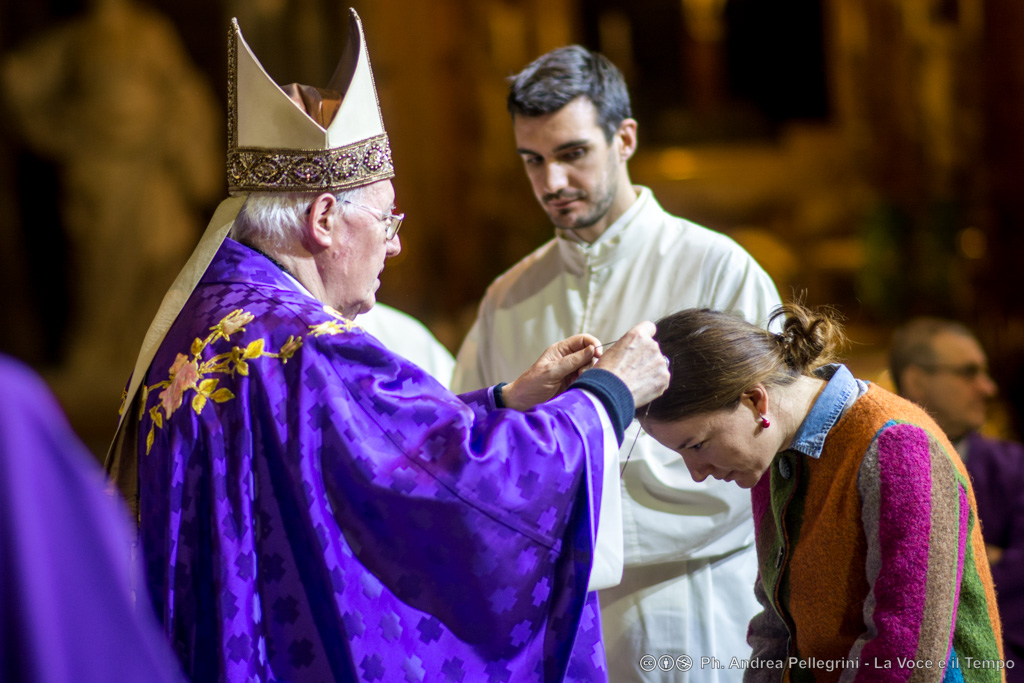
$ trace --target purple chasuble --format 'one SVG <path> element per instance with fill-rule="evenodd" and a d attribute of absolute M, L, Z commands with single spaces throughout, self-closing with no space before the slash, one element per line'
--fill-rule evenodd
<path fill-rule="evenodd" d="M 131 593 L 130 558 L 131 537 L 129 516 L 114 494 L 105 492 L 102 473 L 94 458 L 71 429 L 52 394 L 40 378 L 21 364 L 0 354 L 0 512 L 0 681 L 27 683 L 108 683 L 114 681 L 141 681 L 163 683 L 183 680 L 171 651 L 141 594 L 137 610 Z"/>
<path fill-rule="evenodd" d="M 496 410 L 488 389 L 457 397 L 416 366 L 393 353 L 335 311 L 302 292 L 268 258 L 227 239 L 170 330 L 154 359 L 134 409 L 139 411 L 140 532 L 148 585 L 155 607 L 187 673 L 197 681 L 425 681 L 434 682 L 605 681 L 606 673 L 596 596 L 587 594 L 603 459 L 601 419 L 584 392 L 574 389 L 531 411 Z"/>

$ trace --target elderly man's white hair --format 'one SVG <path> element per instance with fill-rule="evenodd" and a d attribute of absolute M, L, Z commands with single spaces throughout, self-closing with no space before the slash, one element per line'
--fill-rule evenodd
<path fill-rule="evenodd" d="M 301 240 L 303 228 L 309 207 L 320 193 L 306 193 L 255 192 L 248 195 L 234 222 L 229 235 L 232 239 L 252 247 L 276 251 L 286 249 L 289 244 Z M 347 210 L 346 200 L 358 203 L 365 186 L 339 192 L 334 195 L 338 201 L 334 212 Z"/>

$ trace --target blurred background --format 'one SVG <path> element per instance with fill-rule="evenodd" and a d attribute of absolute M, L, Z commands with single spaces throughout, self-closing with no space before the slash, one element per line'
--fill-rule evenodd
<path fill-rule="evenodd" d="M 959 319 L 975 329 L 988 352 L 1002 400 L 991 430 L 1012 436 L 1023 432 L 1024 395 L 1013 388 L 1024 379 L 1024 297 L 1011 278 L 1024 252 L 1024 4 L 1017 0 L 255 0 L 3 0 L 0 9 L 0 348 L 43 371 L 79 433 L 99 456 L 115 428 L 122 389 L 157 304 L 224 194 L 226 39 L 230 17 L 237 16 L 247 40 L 277 83 L 326 84 L 342 52 L 348 5 L 358 9 L 364 24 L 397 172 L 398 207 L 407 214 L 401 255 L 389 263 L 377 298 L 419 317 L 451 351 L 456 352 L 488 283 L 552 235 L 552 227 L 534 199 L 517 155 L 505 103 L 506 78 L 547 49 L 576 42 L 604 52 L 624 71 L 630 86 L 641 146 L 631 165 L 633 181 L 650 186 L 665 209 L 734 237 L 764 265 L 787 300 L 802 292 L 808 304 L 831 304 L 844 314 L 851 339 L 847 360 L 858 375 L 884 383 L 885 349 L 892 328 L 911 315 L 930 314 Z"/>

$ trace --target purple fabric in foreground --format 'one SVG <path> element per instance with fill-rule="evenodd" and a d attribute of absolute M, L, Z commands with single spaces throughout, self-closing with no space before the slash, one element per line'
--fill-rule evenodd
<path fill-rule="evenodd" d="M 126 511 L 105 491 L 102 474 L 94 459 L 71 430 L 52 395 L 41 380 L 21 364 L 0 355 L 0 595 L 0 681 L 60 683 L 106 683 L 112 681 L 144 681 L 157 683 L 182 680 L 174 658 L 143 598 L 136 613 L 130 591 L 130 533 Z"/>
<path fill-rule="evenodd" d="M 228 239 L 166 337 L 146 377 L 139 437 L 140 518 L 147 579 L 153 602 L 188 674 L 197 680 L 260 681 L 603 681 L 606 677 L 596 598 L 585 593 L 593 555 L 591 513 L 600 500 L 588 500 L 585 473 L 601 481 L 603 433 L 592 403 L 575 389 L 530 412 L 495 410 L 487 391 L 458 397 L 341 316 L 300 291 L 274 264 L 255 252 Z"/>

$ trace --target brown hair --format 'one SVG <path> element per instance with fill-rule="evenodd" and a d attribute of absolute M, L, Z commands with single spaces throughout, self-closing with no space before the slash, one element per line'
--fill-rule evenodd
<path fill-rule="evenodd" d="M 781 333 L 777 334 L 751 324 L 734 314 L 706 309 L 689 309 L 672 314 L 658 321 L 655 339 L 670 362 L 671 379 L 667 390 L 650 404 L 637 409 L 637 415 L 663 422 L 736 406 L 745 390 L 759 383 L 767 387 L 787 385 L 836 359 L 845 339 L 840 325 L 832 313 L 813 311 L 798 304 L 786 304 L 773 311 L 768 327 L 772 328 L 775 321 L 782 318 Z"/>
<path fill-rule="evenodd" d="M 507 101 L 508 110 L 512 116 L 536 117 L 556 112 L 578 97 L 586 97 L 595 107 L 598 124 L 604 133 L 606 141 L 610 142 L 624 120 L 632 117 L 630 99 L 624 77 L 618 68 L 604 56 L 578 45 L 574 45 L 553 50 L 539 57 L 521 71 L 509 79 L 510 89 Z"/>

